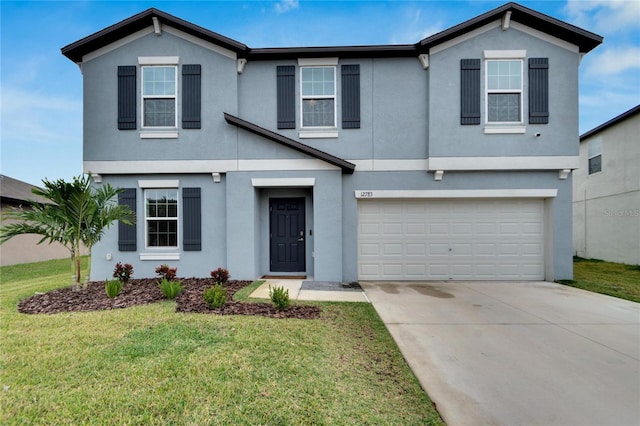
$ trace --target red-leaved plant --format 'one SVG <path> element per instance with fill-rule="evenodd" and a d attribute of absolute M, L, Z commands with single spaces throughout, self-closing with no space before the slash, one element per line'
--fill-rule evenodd
<path fill-rule="evenodd" d="M 114 269 L 113 277 L 118 279 L 121 283 L 126 284 L 130 279 L 133 274 L 133 267 L 131 264 L 125 263 L 124 266 L 121 262 L 117 262 Z"/>
<path fill-rule="evenodd" d="M 160 277 L 169 281 L 175 279 L 177 272 L 177 267 L 173 268 L 170 268 L 167 264 L 163 264 L 155 269 L 156 275 L 157 273 Z"/>
<path fill-rule="evenodd" d="M 211 276 L 215 284 L 216 283 L 222 285 L 226 284 L 230 276 L 229 271 L 226 269 L 220 267 L 210 273 Z"/>

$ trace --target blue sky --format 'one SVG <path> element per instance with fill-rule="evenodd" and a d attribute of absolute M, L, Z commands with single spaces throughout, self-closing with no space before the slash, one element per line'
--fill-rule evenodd
<path fill-rule="evenodd" d="M 68 180 L 82 172 L 82 76 L 78 67 L 60 53 L 62 47 L 153 6 L 252 47 L 389 44 L 412 43 L 499 6 L 506 2 L 486 1 L 337 1 L 331 2 L 286 0 L 269 2 L 247 1 L 208 1 L 188 2 L 166 1 L 21 1 L 15 2 L 0 0 L 0 7 L 0 96 L 1 173 L 34 184 L 40 184 L 43 178 Z M 640 1 L 599 0 L 595 1 L 570 0 L 566 1 L 520 1 L 523 5 L 603 36 L 606 41 L 584 58 L 580 68 L 580 133 L 585 132 L 640 103 Z"/>

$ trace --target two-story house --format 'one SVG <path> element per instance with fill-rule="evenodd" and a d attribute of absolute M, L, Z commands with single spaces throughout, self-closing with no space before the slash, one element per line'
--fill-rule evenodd
<path fill-rule="evenodd" d="M 152 8 L 62 48 L 62 53 L 81 67 L 84 84 L 84 171 L 93 175 L 96 186 L 106 182 L 125 189 L 119 200 L 136 211 L 137 224 L 113 227 L 93 249 L 92 279 L 108 277 L 116 261 L 132 263 L 138 276 L 153 276 L 155 266 L 165 263 L 178 267 L 182 276 L 206 276 L 218 266 L 226 267 L 236 279 L 251 279 L 266 275 L 302 275 L 324 281 L 383 280 L 548 280 L 572 277 L 572 170 L 578 167 L 578 67 L 582 56 L 600 44 L 602 37 L 514 3 L 509 3 L 413 44 L 298 48 L 253 48 Z"/>
<path fill-rule="evenodd" d="M 573 184 L 574 253 L 579 257 L 593 258 L 636 265 L 640 263 L 640 142 L 638 136 L 640 132 L 640 104 L 596 127 L 580 136 L 580 168 L 574 173 Z"/>

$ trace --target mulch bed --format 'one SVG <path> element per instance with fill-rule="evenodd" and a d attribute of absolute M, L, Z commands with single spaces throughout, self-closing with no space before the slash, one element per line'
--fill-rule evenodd
<path fill-rule="evenodd" d="M 164 296 L 158 287 L 158 279 L 134 279 L 124 286 L 120 295 L 113 299 L 109 299 L 106 295 L 104 281 L 90 282 L 85 288 L 77 289 L 70 287 L 55 290 L 45 293 L 38 293 L 28 298 L 20 300 L 17 307 L 19 312 L 29 314 L 51 314 L 63 312 L 89 311 L 117 309 L 153 303 L 165 300 Z M 251 281 L 229 281 L 225 286 L 228 292 L 228 302 L 220 309 L 210 309 L 205 303 L 202 295 L 204 290 L 212 286 L 212 280 L 200 278 L 181 279 L 184 291 L 176 299 L 176 312 L 195 313 L 202 313 L 224 315 L 255 315 L 276 318 L 288 318 L 311 319 L 318 318 L 321 310 L 318 306 L 304 305 L 292 305 L 285 311 L 279 311 L 270 303 L 237 302 L 232 300 L 233 294 L 237 291 L 251 283 Z"/>

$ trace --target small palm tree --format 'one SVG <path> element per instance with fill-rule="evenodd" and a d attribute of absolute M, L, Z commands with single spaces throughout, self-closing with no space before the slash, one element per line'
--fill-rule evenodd
<path fill-rule="evenodd" d="M 45 242 L 58 242 L 69 250 L 72 264 L 73 275 L 72 282 L 76 285 L 87 281 L 90 274 L 91 258 L 85 280 L 82 279 L 80 263 L 80 250 L 83 244 L 91 252 L 92 247 L 100 240 L 106 230 L 115 220 L 130 224 L 135 220 L 133 212 L 126 206 L 118 205 L 114 199 L 123 190 L 107 184 L 101 186 L 96 189 L 92 189 L 89 175 L 73 177 L 73 182 L 66 182 L 61 179 L 54 181 L 43 180 L 44 189 L 33 189 L 32 193 L 47 199 L 47 204 L 29 200 L 30 208 L 9 211 L 3 219 L 13 219 L 18 221 L 0 228 L 0 245 L 15 236 L 25 234 L 36 234 L 43 237 L 37 244 Z"/>

